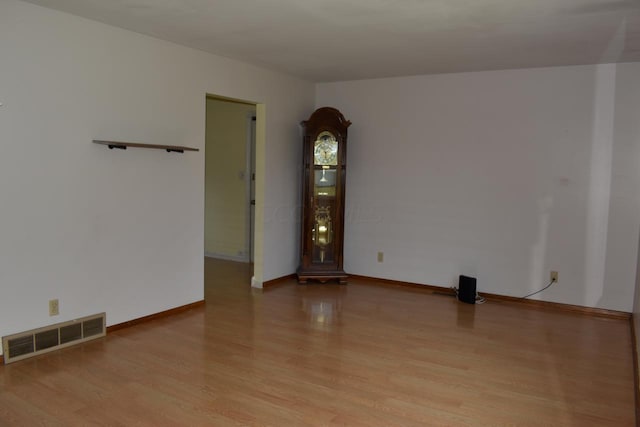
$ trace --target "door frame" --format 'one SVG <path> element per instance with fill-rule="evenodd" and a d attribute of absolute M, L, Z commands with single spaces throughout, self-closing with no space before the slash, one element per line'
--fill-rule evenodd
<path fill-rule="evenodd" d="M 254 258 L 255 228 L 254 224 L 255 210 L 255 198 L 256 158 L 256 112 L 252 112 L 247 114 L 246 163 L 246 194 L 247 206 L 246 210 L 247 226 L 247 232 L 245 248 L 246 248 L 246 261 L 253 264 Z"/>

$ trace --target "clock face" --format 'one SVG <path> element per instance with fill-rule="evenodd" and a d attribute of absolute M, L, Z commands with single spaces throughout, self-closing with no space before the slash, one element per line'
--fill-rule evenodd
<path fill-rule="evenodd" d="M 333 166 L 337 165 L 338 143 L 334 135 L 329 132 L 325 131 L 319 134 L 314 145 L 314 165 L 324 165 Z"/>

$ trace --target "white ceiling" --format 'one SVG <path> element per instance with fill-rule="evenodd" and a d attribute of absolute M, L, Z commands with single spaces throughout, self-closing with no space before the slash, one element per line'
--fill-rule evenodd
<path fill-rule="evenodd" d="M 223 56 L 244 61 L 318 82 L 410 75 L 598 63 L 640 61 L 640 0 L 27 0 L 32 3 L 60 10 Z"/>

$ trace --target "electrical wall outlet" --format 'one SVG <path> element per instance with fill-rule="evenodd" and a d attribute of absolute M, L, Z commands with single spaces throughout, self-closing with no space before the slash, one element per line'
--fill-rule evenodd
<path fill-rule="evenodd" d="M 550 274 L 550 280 L 555 283 L 559 282 L 558 281 L 558 272 L 556 271 L 551 271 Z"/>
<path fill-rule="evenodd" d="M 59 314 L 59 301 L 58 299 L 54 299 L 49 301 L 49 314 L 50 316 L 54 316 Z"/>
<path fill-rule="evenodd" d="M 378 263 L 382 263 L 384 259 L 384 253 L 382 252 L 378 252 L 377 255 L 377 261 Z"/>

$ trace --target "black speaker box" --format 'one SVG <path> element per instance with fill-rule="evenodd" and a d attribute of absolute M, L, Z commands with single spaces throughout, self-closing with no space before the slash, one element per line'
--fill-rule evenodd
<path fill-rule="evenodd" d="M 476 278 L 461 275 L 459 276 L 458 299 L 463 302 L 471 304 L 475 304 L 476 298 Z"/>

